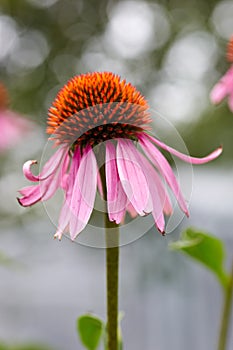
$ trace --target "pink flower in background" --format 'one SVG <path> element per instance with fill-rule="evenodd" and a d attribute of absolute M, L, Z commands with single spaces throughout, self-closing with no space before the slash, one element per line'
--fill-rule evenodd
<path fill-rule="evenodd" d="M 1 132 L 0 143 L 0 152 L 3 152 L 8 149 L 12 147 L 24 136 L 26 132 L 28 132 L 31 127 L 29 121 L 28 121 L 16 113 L 8 109 L 8 95 L 6 90 L 4 86 L 0 82 L 0 128 Z"/>
<path fill-rule="evenodd" d="M 106 204 L 109 220 L 118 224 L 122 222 L 127 211 L 133 216 L 137 214 L 142 216 L 152 213 L 157 229 L 163 234 L 165 230 L 165 224 L 164 215 L 172 215 L 172 205 L 164 182 L 170 187 L 179 204 L 182 211 L 188 216 L 188 209 L 176 178 L 170 165 L 158 148 L 162 148 L 184 161 L 194 164 L 201 164 L 209 162 L 221 154 L 223 149 L 219 148 L 205 158 L 194 158 L 183 154 L 166 145 L 148 133 L 150 126 L 149 106 L 143 96 L 131 84 L 127 83 L 118 76 L 108 72 L 100 73 L 95 72 L 77 76 L 70 80 L 59 92 L 49 111 L 49 115 L 47 132 L 51 135 L 58 149 L 44 166 L 40 174 L 36 177 L 31 171 L 31 167 L 37 161 L 29 161 L 25 163 L 23 169 L 25 177 L 29 180 L 39 184 L 26 187 L 19 191 L 22 196 L 18 201 L 24 207 L 50 199 L 58 189 L 63 189 L 65 199 L 61 210 L 56 237 L 60 239 L 65 231 L 69 231 L 72 241 L 84 229 L 88 222 L 92 213 L 97 189 L 106 200 Z M 100 182 L 103 173 L 103 166 L 100 174 L 99 168 L 104 163 L 105 183 Z"/>
<path fill-rule="evenodd" d="M 233 64 L 226 73 L 214 87 L 211 92 L 210 96 L 211 100 L 214 104 L 218 104 L 219 103 L 226 97 L 228 97 L 228 104 L 231 111 L 233 112 Z M 233 63 L 233 37 L 232 37 L 229 42 L 228 44 L 226 57 L 229 62 Z"/>

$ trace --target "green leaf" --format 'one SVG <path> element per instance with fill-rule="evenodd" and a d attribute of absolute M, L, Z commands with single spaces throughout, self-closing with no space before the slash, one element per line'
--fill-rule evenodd
<path fill-rule="evenodd" d="M 88 314 L 80 316 L 77 320 L 77 330 L 81 340 L 84 346 L 89 350 L 94 350 L 98 348 L 101 337 L 103 332 L 104 326 L 104 325 L 103 321 L 94 316 L 93 316 L 89 314 Z"/>
<path fill-rule="evenodd" d="M 192 228 L 189 228 L 181 234 L 181 239 L 175 242 L 169 244 L 170 249 L 180 251 L 188 255 L 203 264 L 213 272 L 217 277 L 219 281 L 224 288 L 228 286 L 229 277 L 224 267 L 225 253 L 225 248 L 223 242 L 218 238 L 209 234 L 196 230 Z"/>

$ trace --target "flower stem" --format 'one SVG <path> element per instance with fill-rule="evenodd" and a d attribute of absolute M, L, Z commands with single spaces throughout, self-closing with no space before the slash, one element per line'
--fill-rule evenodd
<path fill-rule="evenodd" d="M 233 292 L 233 264 L 232 262 L 232 266 L 230 278 L 227 286 L 225 290 L 224 291 L 225 295 L 224 296 L 224 303 L 222 313 L 222 317 L 221 321 L 219 339 L 218 346 L 218 350 L 226 350 L 228 333 L 230 324 L 230 320 L 232 304 Z"/>
<path fill-rule="evenodd" d="M 118 276 L 119 254 L 119 226 L 114 222 L 109 221 L 107 210 L 107 206 L 106 205 L 104 216 L 105 223 L 106 255 L 106 276 L 107 298 L 107 329 L 106 350 L 118 350 L 118 284 Z M 105 177 L 105 165 L 100 166 L 100 173 L 102 185 L 103 193 L 103 198 L 107 204 L 106 175 Z M 103 148 L 101 151 L 103 152 Z"/>
<path fill-rule="evenodd" d="M 105 221 L 106 227 L 106 257 L 107 291 L 107 330 L 108 334 L 107 339 L 107 350 L 118 350 L 117 328 L 118 330 L 118 274 L 119 252 L 118 242 L 119 238 L 119 227 L 115 223 L 109 222 L 108 218 L 106 213 Z"/>

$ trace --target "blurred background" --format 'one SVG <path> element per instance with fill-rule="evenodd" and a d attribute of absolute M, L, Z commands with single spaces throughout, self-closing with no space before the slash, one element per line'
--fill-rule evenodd
<path fill-rule="evenodd" d="M 125 311 L 125 317 L 122 323 L 125 349 L 145 350 L 193 350 L 200 349 L 211 350 L 216 347 L 221 301 L 221 291 L 214 278 L 200 266 L 194 264 L 176 253 L 168 251 L 168 241 L 178 239 L 181 229 L 192 225 L 221 237 L 227 245 L 227 265 L 231 261 L 233 244 L 232 220 L 233 170 L 233 113 L 229 111 L 226 101 L 217 107 L 210 104 L 209 95 L 212 87 L 229 67 L 225 59 L 226 44 L 233 33 L 233 1 L 175 0 L 166 1 L 68 0 L 0 0 L 0 80 L 8 90 L 10 105 L 1 107 L 24 118 L 29 124 L 22 126 L 22 138 L 0 152 L 0 160 L 0 334 L 0 340 L 8 344 L 18 344 L 31 342 L 46 344 L 53 349 L 82 349 L 74 329 L 77 316 L 87 311 L 93 312 L 105 319 L 105 288 L 104 249 L 96 249 L 73 243 L 65 238 L 61 243 L 53 241 L 54 225 L 49 219 L 41 203 L 30 209 L 21 208 L 16 201 L 17 190 L 27 183 L 22 174 L 22 164 L 29 159 L 40 159 L 47 139 L 45 132 L 47 111 L 57 92 L 71 76 L 92 71 L 113 71 L 132 83 L 145 95 L 155 113 L 152 117 L 161 114 L 177 129 L 191 155 L 203 156 L 221 144 L 225 147 L 223 155 L 212 164 L 194 168 L 193 188 L 190 204 L 191 219 L 184 219 L 174 232 L 164 238 L 157 233 L 154 227 L 140 239 L 121 248 L 120 309 Z M 174 135 L 163 129 L 164 141 L 175 147 Z M 233 333 L 229 342 L 233 344 Z M 14 135 L 7 138 L 15 140 Z"/>

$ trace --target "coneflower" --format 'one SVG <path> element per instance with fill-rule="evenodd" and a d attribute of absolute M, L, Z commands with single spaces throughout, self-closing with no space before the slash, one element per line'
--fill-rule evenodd
<path fill-rule="evenodd" d="M 60 239 L 65 231 L 69 231 L 72 241 L 85 228 L 93 210 L 97 188 L 102 189 L 101 180 L 102 176 L 98 167 L 98 153 L 94 149 L 104 144 L 105 180 L 107 208 L 109 220 L 118 224 L 122 222 L 127 211 L 143 216 L 152 212 L 157 229 L 162 233 L 166 232 L 164 216 L 172 214 L 172 205 L 163 180 L 167 183 L 173 192 L 183 212 L 188 216 L 188 209 L 173 171 L 167 160 L 158 149 L 159 147 L 187 162 L 194 164 L 201 164 L 209 162 L 219 156 L 222 148 L 219 148 L 205 158 L 194 158 L 183 154 L 164 144 L 149 133 L 150 121 L 149 107 L 144 97 L 135 87 L 123 80 L 117 75 L 107 72 L 94 72 L 73 77 L 61 90 L 49 110 L 48 124 L 47 131 L 57 146 L 57 150 L 45 165 L 39 175 L 35 176 L 31 171 L 31 166 L 37 162 L 33 160 L 25 163 L 23 169 L 25 175 L 28 180 L 39 183 L 37 185 L 26 187 L 19 191 L 22 196 L 18 202 L 23 206 L 30 206 L 39 201 L 44 201 L 52 197 L 57 189 L 63 188 L 65 196 L 55 237 Z"/>

